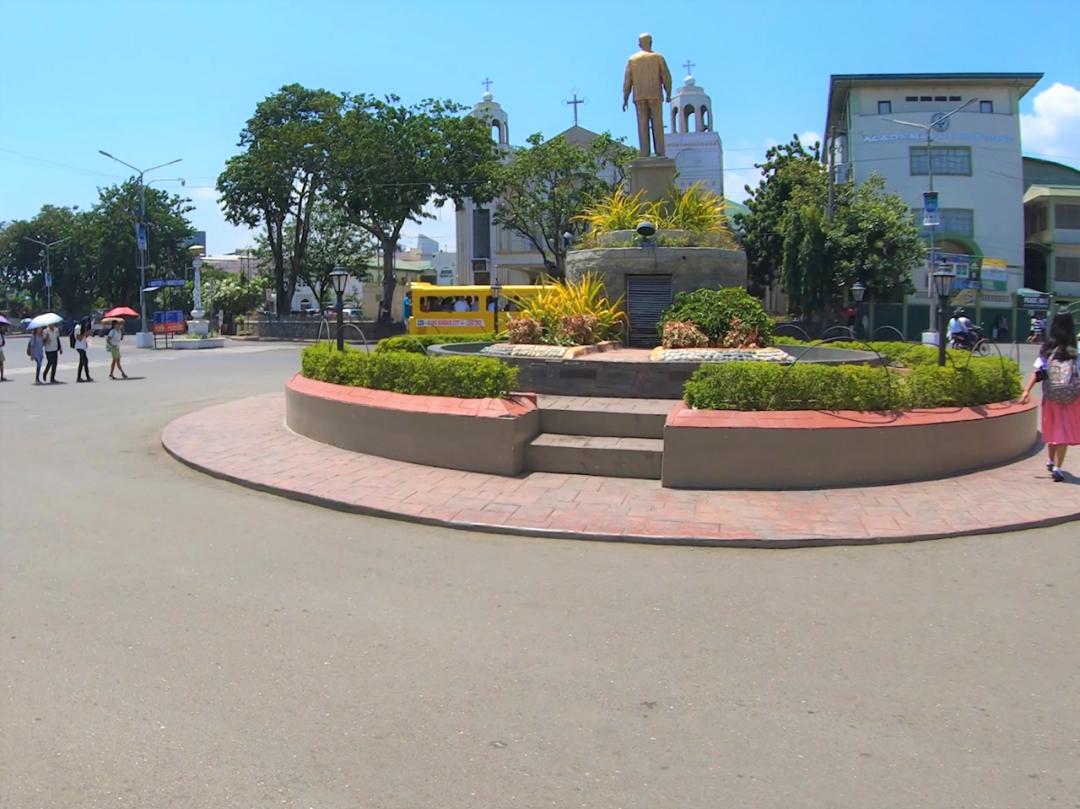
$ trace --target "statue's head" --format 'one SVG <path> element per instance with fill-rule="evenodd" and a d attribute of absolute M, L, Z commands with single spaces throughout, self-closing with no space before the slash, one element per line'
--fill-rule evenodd
<path fill-rule="evenodd" d="M 650 51 L 652 47 L 652 35 L 648 33 L 643 33 L 639 35 L 638 40 L 639 47 L 643 50 Z"/>

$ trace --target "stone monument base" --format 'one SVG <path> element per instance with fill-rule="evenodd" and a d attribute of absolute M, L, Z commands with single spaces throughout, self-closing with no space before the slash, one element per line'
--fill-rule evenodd
<path fill-rule="evenodd" d="M 629 168 L 631 195 L 642 191 L 644 201 L 651 202 L 661 199 L 666 196 L 675 182 L 676 174 L 676 164 L 673 158 L 655 157 L 639 158 L 631 161 Z"/>
<path fill-rule="evenodd" d="M 209 321 L 202 319 L 187 320 L 188 334 L 191 335 L 195 335 L 204 338 L 208 336 L 209 330 Z"/>

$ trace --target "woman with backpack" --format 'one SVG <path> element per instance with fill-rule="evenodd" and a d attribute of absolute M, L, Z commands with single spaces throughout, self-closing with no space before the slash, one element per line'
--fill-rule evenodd
<path fill-rule="evenodd" d="M 1035 384 L 1041 381 L 1043 388 L 1041 430 L 1048 452 L 1047 467 L 1056 483 L 1065 480 L 1062 470 L 1068 446 L 1080 444 L 1080 363 L 1078 359 L 1077 340 L 1074 320 L 1069 313 L 1055 315 L 1050 325 L 1049 337 L 1042 347 L 1034 365 L 1034 372 L 1021 398 L 1021 403 L 1026 403 Z"/>

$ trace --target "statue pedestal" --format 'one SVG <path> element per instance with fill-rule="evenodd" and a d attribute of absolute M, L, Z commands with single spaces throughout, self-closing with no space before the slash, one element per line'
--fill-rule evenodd
<path fill-rule="evenodd" d="M 209 327 L 209 321 L 204 319 L 205 312 L 200 309 L 196 309 L 191 312 L 193 318 L 187 321 L 188 330 L 188 334 L 203 338 L 208 337 Z"/>
<path fill-rule="evenodd" d="M 674 159 L 665 157 L 649 157 L 634 159 L 629 165 L 630 185 L 630 193 L 635 194 L 643 191 L 643 200 L 647 202 L 655 201 L 664 198 L 675 182 L 676 172 L 676 164 Z"/>

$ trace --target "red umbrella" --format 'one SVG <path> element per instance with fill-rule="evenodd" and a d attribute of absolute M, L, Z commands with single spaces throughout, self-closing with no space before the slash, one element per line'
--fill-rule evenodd
<path fill-rule="evenodd" d="M 139 317 L 138 313 L 129 307 L 121 306 L 112 309 L 105 313 L 102 319 L 108 318 L 131 317 Z"/>

